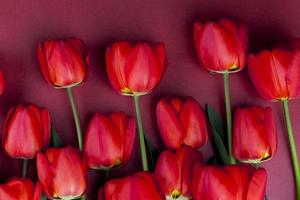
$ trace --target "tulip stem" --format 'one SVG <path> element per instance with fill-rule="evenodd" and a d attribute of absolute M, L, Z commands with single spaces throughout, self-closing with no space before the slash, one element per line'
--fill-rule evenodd
<path fill-rule="evenodd" d="M 140 109 L 139 100 L 139 96 L 135 95 L 134 96 L 135 107 L 136 113 L 136 117 L 138 125 L 139 139 L 140 149 L 142 161 L 143 167 L 144 172 L 149 170 L 148 167 L 147 155 L 146 153 L 145 140 L 143 130 L 142 119 Z"/>
<path fill-rule="evenodd" d="M 22 177 L 27 177 L 28 169 L 29 160 L 27 159 L 23 159 L 22 175 Z"/>
<path fill-rule="evenodd" d="M 236 164 L 236 162 L 232 154 L 232 122 L 231 105 L 230 95 L 229 82 L 229 73 L 225 73 L 223 74 L 224 84 L 225 100 L 226 112 L 227 130 L 228 149 L 229 157 L 229 163 L 232 164 Z"/>
<path fill-rule="evenodd" d="M 296 199 L 299 200 L 300 200 L 300 170 L 298 160 L 297 152 L 294 139 L 294 135 L 291 122 L 289 109 L 288 100 L 284 100 L 283 102 L 285 119 L 288 136 L 290 146 L 290 150 L 294 172 L 295 181 L 296 187 Z"/>
<path fill-rule="evenodd" d="M 78 142 L 79 148 L 82 152 L 82 146 L 83 148 L 82 141 L 82 131 L 81 127 L 79 114 L 74 97 L 72 90 L 72 87 L 68 87 L 67 89 L 66 87 L 68 95 L 71 105 L 74 119 L 76 127 Z"/>

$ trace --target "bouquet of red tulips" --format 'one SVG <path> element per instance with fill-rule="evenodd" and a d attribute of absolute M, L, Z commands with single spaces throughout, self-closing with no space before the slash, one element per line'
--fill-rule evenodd
<path fill-rule="evenodd" d="M 37 55 L 41 71 L 49 85 L 58 89 L 66 89 L 72 109 L 78 138 L 78 148 L 63 144 L 51 121 L 49 111 L 32 104 L 19 104 L 10 109 L 6 116 L 2 138 L 2 146 L 7 155 L 16 159 L 23 159 L 22 177 L 13 177 L 0 186 L 0 200 L 87 199 L 86 192 L 88 186 L 87 170 L 92 169 L 106 172 L 106 181 L 98 190 L 98 200 L 243 200 L 260 200 L 267 199 L 266 191 L 267 171 L 259 165 L 263 162 L 269 160 L 277 153 L 277 130 L 272 109 L 256 105 L 236 108 L 233 117 L 231 112 L 229 75 L 244 69 L 247 63 L 250 78 L 259 94 L 267 100 L 282 102 L 290 148 L 291 158 L 295 177 L 296 199 L 300 200 L 300 171 L 288 104 L 290 100 L 300 96 L 300 43 L 296 40 L 288 44 L 247 56 L 248 42 L 248 32 L 245 24 L 237 24 L 225 18 L 218 22 L 194 23 L 194 42 L 200 65 L 213 74 L 221 74 L 224 80 L 224 96 L 226 112 L 226 126 L 213 108 L 207 105 L 205 109 L 192 97 L 169 96 L 163 97 L 157 102 L 156 109 L 157 128 L 166 149 L 155 156 L 157 152 L 147 138 L 143 126 L 142 114 L 140 110 L 140 97 L 150 94 L 158 85 L 165 71 L 167 62 L 165 45 L 161 43 L 151 44 L 143 42 L 134 44 L 124 41 L 115 43 L 107 48 L 105 57 L 107 74 L 114 89 L 122 95 L 133 97 L 136 113 L 135 118 L 119 111 L 114 111 L 108 114 L 94 113 L 83 135 L 81 123 L 73 92 L 73 88 L 84 83 L 89 62 L 89 54 L 83 42 L 75 38 L 45 41 L 38 45 Z M 139 151 L 142 171 L 137 165 L 135 174 L 111 179 L 109 171 L 125 166 L 132 157 L 134 151 Z M 36 166 L 38 179 L 35 184 L 27 174 L 28 166 L 34 158 Z M 210 158 L 204 158 L 200 149 L 209 142 L 213 146 L 214 156 Z M 4 78 L 0 72 L 0 93 L 4 88 Z M 135 144 L 136 140 L 139 145 L 137 150 Z"/>

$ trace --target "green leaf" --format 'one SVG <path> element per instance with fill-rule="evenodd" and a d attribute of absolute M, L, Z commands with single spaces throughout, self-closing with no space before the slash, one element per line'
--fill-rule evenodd
<path fill-rule="evenodd" d="M 45 195 L 41 195 L 41 199 L 39 200 L 47 200 L 47 197 Z"/>
<path fill-rule="evenodd" d="M 211 106 L 207 105 L 206 108 L 209 121 L 213 129 L 217 131 L 218 134 L 219 132 L 219 135 L 224 143 L 225 143 L 226 139 L 224 126 L 220 117 L 217 112 L 215 112 L 213 108 Z"/>
<path fill-rule="evenodd" d="M 219 158 L 221 159 L 222 163 L 226 165 L 230 164 L 229 156 L 228 151 L 225 144 L 226 144 L 225 133 L 223 124 L 221 119 L 217 113 L 213 110 L 213 108 L 208 105 L 206 107 L 208 117 L 212 130 L 212 134 L 213 138 L 214 146 L 218 153 Z"/>
<path fill-rule="evenodd" d="M 51 146 L 54 147 L 60 147 L 64 146 L 64 145 L 60 137 L 54 128 L 52 126 L 51 131 Z"/>
<path fill-rule="evenodd" d="M 150 160 L 149 167 L 150 171 L 154 171 L 155 169 L 156 163 L 158 160 L 158 159 L 160 152 L 153 144 L 147 136 L 146 138 L 146 134 L 144 134 L 145 136 L 146 149 L 148 152 L 149 157 L 150 155 Z"/>
<path fill-rule="evenodd" d="M 218 153 L 218 155 L 220 156 L 220 160 L 221 159 L 223 164 L 228 165 L 230 164 L 228 152 L 220 136 L 217 131 L 213 130 L 212 133 L 216 149 L 217 149 Z"/>

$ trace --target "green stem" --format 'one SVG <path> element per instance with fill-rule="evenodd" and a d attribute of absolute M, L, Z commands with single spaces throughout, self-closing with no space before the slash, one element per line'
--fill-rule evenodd
<path fill-rule="evenodd" d="M 139 96 L 134 95 L 135 108 L 136 112 L 136 117 L 138 125 L 139 139 L 140 149 L 142 161 L 143 167 L 144 172 L 149 170 L 148 165 L 146 150 L 145 143 L 144 135 L 143 130 L 142 119 L 140 111 L 139 98 Z"/>
<path fill-rule="evenodd" d="M 224 84 L 225 99 L 226 111 L 227 131 L 228 148 L 229 156 L 229 160 L 230 164 L 236 164 L 236 162 L 232 154 L 232 121 L 231 106 L 230 97 L 229 80 L 229 73 L 225 73 L 223 74 Z"/>
<path fill-rule="evenodd" d="M 298 160 L 297 152 L 294 139 L 294 135 L 291 122 L 289 110 L 288 100 L 284 100 L 283 102 L 285 119 L 288 136 L 290 146 L 290 150 L 292 161 L 294 172 L 295 181 L 296 195 L 296 199 L 299 200 L 300 200 L 300 172 Z"/>
<path fill-rule="evenodd" d="M 22 177 L 27 177 L 29 160 L 27 159 L 23 159 L 22 175 Z"/>
<path fill-rule="evenodd" d="M 66 87 L 67 91 L 71 105 L 74 119 L 76 127 L 78 142 L 79 148 L 82 152 L 83 143 L 82 145 L 82 132 L 81 127 L 79 114 L 76 104 L 73 94 L 72 89 L 72 87 L 68 87 L 67 89 Z"/>

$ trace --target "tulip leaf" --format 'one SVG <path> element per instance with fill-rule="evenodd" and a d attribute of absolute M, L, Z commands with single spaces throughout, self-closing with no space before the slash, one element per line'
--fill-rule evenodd
<path fill-rule="evenodd" d="M 207 104 L 206 108 L 209 121 L 211 126 L 213 139 L 214 144 L 214 148 L 217 150 L 219 158 L 221 159 L 222 163 L 226 165 L 230 164 L 228 152 L 225 143 L 226 145 L 226 139 L 224 131 L 224 127 L 221 119 L 217 113 L 213 110 L 213 108 L 208 105 Z"/>
<path fill-rule="evenodd" d="M 160 153 L 158 149 L 156 148 L 148 137 L 147 138 L 145 133 L 145 139 L 146 149 L 148 152 L 147 156 L 148 154 L 150 158 L 150 160 L 149 167 L 150 171 L 154 171 L 155 169 L 156 163 L 158 160 L 159 155 Z"/>
<path fill-rule="evenodd" d="M 219 135 L 225 144 L 226 139 L 224 138 L 226 138 L 224 130 L 224 126 L 220 117 L 218 114 L 211 106 L 207 105 L 206 108 L 207 113 L 209 121 L 213 129 L 216 130 Z"/>
<path fill-rule="evenodd" d="M 64 146 L 64 145 L 60 137 L 56 131 L 55 128 L 52 127 L 51 130 L 51 146 L 54 147 L 60 147 Z"/>
<path fill-rule="evenodd" d="M 45 195 L 41 195 L 41 196 L 40 200 L 47 200 L 47 197 Z"/>
<path fill-rule="evenodd" d="M 228 151 L 227 151 L 226 147 L 223 142 L 218 132 L 214 130 L 212 131 L 213 139 L 215 144 L 215 148 L 216 148 L 220 157 L 220 160 L 221 158 L 223 164 L 228 165 L 230 164 L 229 159 Z"/>

